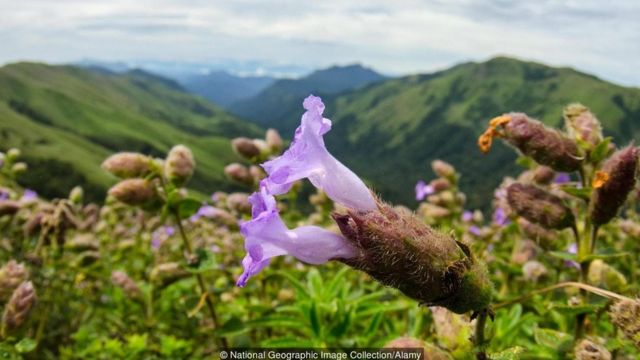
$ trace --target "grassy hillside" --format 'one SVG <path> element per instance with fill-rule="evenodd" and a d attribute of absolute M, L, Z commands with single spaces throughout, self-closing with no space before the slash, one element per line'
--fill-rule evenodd
<path fill-rule="evenodd" d="M 438 157 L 449 161 L 461 170 L 463 177 L 462 186 L 470 196 L 471 205 L 480 206 L 487 203 L 495 187 L 504 175 L 517 173 L 514 165 L 515 155 L 500 143 L 487 155 L 480 154 L 476 146 L 476 139 L 486 126 L 488 119 L 504 112 L 522 111 L 553 125 L 562 125 L 562 108 L 570 102 L 581 102 L 591 108 L 604 124 L 606 134 L 613 136 L 617 144 L 624 144 L 640 136 L 640 89 L 620 87 L 568 68 L 552 68 L 540 64 L 505 58 L 497 58 L 484 63 L 467 63 L 435 74 L 406 77 L 387 81 L 337 98 L 328 107 L 328 114 L 334 121 L 334 130 L 326 141 L 335 154 L 356 171 L 374 182 L 375 188 L 394 200 L 411 203 L 413 198 L 413 186 L 418 179 L 433 176 L 429 167 L 430 161 Z"/>
<path fill-rule="evenodd" d="M 53 66 L 31 63 L 17 63 L 0 68 L 0 146 L 3 150 L 13 146 L 21 148 L 32 168 L 39 176 L 32 176 L 21 180 L 47 196 L 62 196 L 75 184 L 82 183 L 94 199 L 100 199 L 113 180 L 98 167 L 103 159 L 113 152 L 126 150 L 142 152 L 153 155 L 163 155 L 173 144 L 184 143 L 193 149 L 198 165 L 198 170 L 192 182 L 193 186 L 204 191 L 229 187 L 221 170 L 226 163 L 235 159 L 229 145 L 229 138 L 241 135 L 258 135 L 258 128 L 243 122 L 204 100 L 187 94 L 174 82 L 139 71 L 119 75 L 96 72 L 69 66 Z"/>

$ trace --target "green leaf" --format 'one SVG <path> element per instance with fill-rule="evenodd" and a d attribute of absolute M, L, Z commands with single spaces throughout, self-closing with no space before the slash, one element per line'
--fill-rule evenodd
<path fill-rule="evenodd" d="M 596 145 L 589 155 L 589 161 L 594 164 L 598 164 L 599 163 L 606 158 L 610 151 L 609 149 L 609 145 L 613 139 L 611 137 L 607 137 Z"/>
<path fill-rule="evenodd" d="M 295 317 L 283 316 L 265 316 L 257 319 L 250 320 L 245 323 L 247 327 L 256 328 L 261 328 L 265 327 L 272 328 L 290 328 L 304 330 L 307 328 L 306 324 L 300 319 Z"/>
<path fill-rule="evenodd" d="M 611 253 L 591 254 L 589 255 L 584 258 L 584 261 L 591 261 L 596 259 L 607 260 L 626 257 L 628 256 L 632 256 L 632 254 L 628 252 L 621 252 L 617 253 Z"/>
<path fill-rule="evenodd" d="M 246 332 L 251 330 L 251 328 L 246 326 L 244 322 L 239 318 L 234 316 L 226 322 L 222 327 L 216 330 L 216 334 L 219 336 L 227 336 L 238 335 Z"/>
<path fill-rule="evenodd" d="M 493 360 L 516 360 L 520 359 L 520 354 L 524 352 L 524 348 L 517 346 L 502 351 L 498 353 L 492 354 L 490 355 L 490 359 Z"/>
<path fill-rule="evenodd" d="M 322 335 L 322 327 L 319 314 L 318 311 L 317 305 L 315 301 L 312 301 L 310 306 L 308 315 L 309 319 L 309 323 L 312 330 L 316 337 L 321 337 Z"/>
<path fill-rule="evenodd" d="M 186 219 L 190 217 L 195 214 L 199 210 L 202 205 L 202 203 L 196 199 L 192 198 L 186 198 L 179 201 L 177 208 L 178 214 L 181 219 Z"/>
<path fill-rule="evenodd" d="M 212 251 L 202 248 L 195 249 L 195 254 L 197 259 L 195 263 L 185 266 L 185 270 L 191 273 L 203 273 L 208 271 L 215 270 L 219 269 L 219 266 Z"/>
<path fill-rule="evenodd" d="M 572 347 L 573 337 L 570 335 L 556 330 L 548 329 L 536 328 L 534 331 L 534 338 L 537 344 L 562 352 L 566 351 Z"/>
<path fill-rule="evenodd" d="M 310 298 L 310 296 L 309 292 L 305 286 L 297 279 L 290 274 L 286 272 L 280 271 L 273 273 L 273 276 L 280 276 L 288 280 L 293 287 L 295 288 L 296 292 L 296 296 L 302 295 L 305 298 Z"/>
<path fill-rule="evenodd" d="M 552 251 L 548 252 L 548 254 L 556 258 L 567 261 L 577 261 L 578 258 L 577 255 L 572 253 L 559 251 Z"/>
<path fill-rule="evenodd" d="M 37 342 L 36 341 L 32 339 L 27 337 L 28 338 L 24 338 L 17 343 L 15 345 L 15 349 L 20 353 L 27 353 L 32 351 L 36 348 L 37 344 Z"/>
<path fill-rule="evenodd" d="M 553 307 L 553 309 L 569 317 L 574 317 L 579 314 L 587 314 L 596 312 L 600 308 L 605 304 L 600 305 L 592 304 L 585 304 L 583 305 L 570 306 L 568 305 L 557 305 Z"/>
<path fill-rule="evenodd" d="M 575 186 L 571 185 L 565 185 L 560 187 L 562 188 L 561 189 L 568 194 L 583 200 L 587 201 L 590 199 L 592 190 L 591 187 L 581 188 L 576 188 Z"/>

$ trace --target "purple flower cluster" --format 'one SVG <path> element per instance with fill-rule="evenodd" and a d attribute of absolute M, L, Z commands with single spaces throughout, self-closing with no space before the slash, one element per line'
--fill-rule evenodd
<path fill-rule="evenodd" d="M 291 255 L 304 262 L 311 264 L 322 264 L 332 259 L 349 258 L 355 256 L 355 250 L 343 236 L 315 226 L 304 226 L 289 230 L 280 217 L 274 195 L 284 194 L 290 190 L 294 182 L 306 178 L 316 187 L 323 190 L 333 201 L 358 212 L 369 212 L 377 209 L 377 203 L 370 191 L 358 176 L 332 156 L 325 147 L 323 137 L 331 128 L 331 121 L 322 116 L 325 107 L 320 98 L 312 95 L 304 99 L 303 106 L 306 111 L 302 116 L 301 124 L 297 129 L 289 149 L 277 158 L 261 164 L 268 176 L 261 181 L 259 190 L 249 197 L 252 207 L 252 219 L 241 224 L 240 229 L 245 239 L 245 249 L 247 253 L 242 262 L 244 271 L 236 283 L 239 287 L 245 286 L 248 279 L 259 272 L 269 263 L 271 258 L 282 255 Z"/>
<path fill-rule="evenodd" d="M 425 199 L 426 197 L 435 193 L 435 190 L 433 186 L 429 184 L 426 184 L 423 180 L 419 180 L 416 185 L 415 187 L 416 199 L 417 201 L 421 201 Z"/>

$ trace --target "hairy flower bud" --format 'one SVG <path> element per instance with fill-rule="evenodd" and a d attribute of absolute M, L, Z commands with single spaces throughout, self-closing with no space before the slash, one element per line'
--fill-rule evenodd
<path fill-rule="evenodd" d="M 471 345 L 468 339 L 471 335 L 471 325 L 468 317 L 454 313 L 443 307 L 434 306 L 430 308 L 439 345 L 453 353 L 468 352 Z"/>
<path fill-rule="evenodd" d="M 127 297 L 134 299 L 141 298 L 142 294 L 137 284 L 125 273 L 121 271 L 113 271 L 111 275 L 111 279 L 113 284 L 121 288 Z"/>
<path fill-rule="evenodd" d="M 577 345 L 574 350 L 575 360 L 611 360 L 612 357 L 610 352 L 606 348 L 587 339 L 582 339 Z"/>
<path fill-rule="evenodd" d="M 125 179 L 113 186 L 107 193 L 119 201 L 129 205 L 144 205 L 151 202 L 152 200 L 156 199 L 157 195 L 155 187 L 152 182 L 142 179 Z"/>
<path fill-rule="evenodd" d="M 7 151 L 6 155 L 7 159 L 12 162 L 17 160 L 21 155 L 21 151 L 19 149 L 15 148 L 11 148 Z"/>
<path fill-rule="evenodd" d="M 609 314 L 613 322 L 624 334 L 624 335 L 634 343 L 637 349 L 640 349 L 640 300 L 636 299 L 637 300 L 627 300 L 617 301 L 610 309 Z"/>
<path fill-rule="evenodd" d="M 22 162 L 18 162 L 12 165 L 11 171 L 15 174 L 20 174 L 26 172 L 28 168 L 28 166 L 26 163 Z"/>
<path fill-rule="evenodd" d="M 456 173 L 455 168 L 450 164 L 444 161 L 437 159 L 438 160 L 434 160 L 431 164 L 432 169 L 436 175 L 441 177 L 448 178 L 452 178 Z"/>
<path fill-rule="evenodd" d="M 431 181 L 430 184 L 436 192 L 440 192 L 446 190 L 450 188 L 451 184 L 446 178 L 438 178 Z"/>
<path fill-rule="evenodd" d="M 254 179 L 247 167 L 241 164 L 237 163 L 233 163 L 228 165 L 224 168 L 224 172 L 226 176 L 235 181 L 245 184 L 250 185 L 254 183 Z"/>
<path fill-rule="evenodd" d="M 491 120 L 488 130 L 477 140 L 481 151 L 485 153 L 489 151 L 493 137 L 502 137 L 509 143 L 520 150 L 523 154 L 532 158 L 539 164 L 548 166 L 557 171 L 573 172 L 580 168 L 582 159 L 576 144 L 556 130 L 547 127 L 540 122 L 532 119 L 522 113 L 509 113 Z M 502 131 L 497 130 L 502 127 Z"/>
<path fill-rule="evenodd" d="M 354 268 L 365 272 L 385 285 L 395 287 L 408 296 L 428 305 L 442 306 L 457 313 L 482 310 L 487 307 L 492 297 L 493 289 L 484 264 L 473 258 L 467 246 L 457 241 L 451 236 L 439 233 L 430 228 L 412 214 L 399 213 L 386 204 L 378 203 L 378 210 L 364 213 L 349 210 L 346 214 L 334 214 L 333 216 L 342 233 L 356 250 L 356 256 L 340 260 Z"/>
<path fill-rule="evenodd" d="M 638 168 L 638 148 L 631 145 L 616 152 L 608 159 L 604 163 L 600 171 L 596 173 L 596 177 L 589 207 L 589 215 L 594 225 L 602 225 L 608 223 L 611 219 L 615 217 L 619 209 L 623 205 L 636 183 Z"/>
<path fill-rule="evenodd" d="M 0 200 L 0 216 L 9 215 L 13 215 L 17 213 L 19 211 L 21 207 L 21 203 L 17 201 L 11 200 Z"/>
<path fill-rule="evenodd" d="M 556 175 L 554 171 L 550 167 L 544 166 L 538 166 L 534 171 L 533 176 L 533 180 L 537 183 L 542 185 L 546 185 L 552 182 L 554 179 Z"/>
<path fill-rule="evenodd" d="M 523 234 L 536 243 L 544 249 L 548 250 L 552 248 L 554 244 L 554 240 L 557 238 L 557 234 L 553 230 L 549 230 L 539 225 L 532 223 L 527 220 L 523 218 L 519 218 L 517 222 Z"/>
<path fill-rule="evenodd" d="M 177 186 L 181 186 L 189 180 L 195 171 L 195 161 L 192 153 L 190 149 L 183 145 L 175 145 L 169 152 L 164 165 L 164 171 L 166 178 Z"/>
<path fill-rule="evenodd" d="M 270 150 L 274 153 L 279 153 L 282 151 L 283 145 L 283 141 L 280 135 L 277 130 L 271 128 L 267 130 L 265 138 L 267 144 Z"/>
<path fill-rule="evenodd" d="M 251 213 L 251 205 L 249 201 L 249 196 L 245 193 L 233 193 L 228 195 L 226 202 L 228 208 L 235 211 L 239 213 Z"/>
<path fill-rule="evenodd" d="M 27 270 L 22 263 L 18 263 L 14 260 L 11 260 L 0 269 L 0 302 L 3 302 L 7 300 L 18 286 L 20 284 L 27 279 L 28 275 Z"/>
<path fill-rule="evenodd" d="M 597 259 L 592 261 L 589 267 L 588 275 L 587 279 L 590 284 L 598 287 L 602 287 L 617 292 L 624 292 L 627 288 L 627 281 L 624 275 L 612 266 L 606 263 L 601 259 Z"/>
<path fill-rule="evenodd" d="M 147 156 L 138 153 L 130 152 L 122 152 L 109 156 L 102 164 L 103 169 L 120 178 L 130 178 L 143 177 L 150 173 L 152 168 L 152 159 Z"/>
<path fill-rule="evenodd" d="M 603 139 L 602 132 L 602 128 L 599 121 L 595 116 L 587 107 L 578 103 L 571 104 L 564 109 L 563 114 L 565 120 L 565 124 L 570 137 L 588 143 L 595 146 Z"/>
<path fill-rule="evenodd" d="M 548 274 L 547 268 L 541 263 L 535 260 L 530 260 L 525 263 L 522 268 L 523 274 L 524 279 L 528 281 L 537 282 L 542 278 Z"/>
<path fill-rule="evenodd" d="M 628 219 L 620 221 L 620 229 L 626 234 L 632 238 L 637 239 L 635 240 L 640 240 L 640 223 L 638 223 Z"/>
<path fill-rule="evenodd" d="M 253 180 L 256 184 L 260 183 L 260 181 L 266 177 L 266 175 L 261 167 L 254 165 L 253 165 L 249 167 L 249 173 L 253 179 Z"/>
<path fill-rule="evenodd" d="M 36 292 L 31 281 L 25 281 L 20 284 L 13 292 L 9 301 L 5 306 L 2 322 L 2 333 L 5 334 L 19 328 L 27 319 L 27 317 L 36 300 Z"/>
<path fill-rule="evenodd" d="M 239 155 L 246 159 L 250 160 L 258 156 L 261 152 L 259 147 L 255 144 L 253 140 L 245 137 L 239 137 L 232 140 L 231 144 L 234 151 Z"/>
<path fill-rule="evenodd" d="M 518 183 L 514 183 L 507 188 L 507 196 L 509 205 L 518 215 L 523 217 L 529 221 L 540 225 L 549 229 L 563 229 L 569 227 L 574 226 L 575 222 L 574 216 L 570 209 L 566 206 L 560 198 L 551 194 L 544 190 L 532 185 L 525 185 Z"/>

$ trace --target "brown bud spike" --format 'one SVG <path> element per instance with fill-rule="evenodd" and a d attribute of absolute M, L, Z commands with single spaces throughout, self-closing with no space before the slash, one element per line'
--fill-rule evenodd
<path fill-rule="evenodd" d="M 350 266 L 365 272 L 385 285 L 395 287 L 408 296 L 429 305 L 443 306 L 457 313 L 463 313 L 474 310 L 481 310 L 488 306 L 492 296 L 493 288 L 483 264 L 472 258 L 466 246 L 456 241 L 453 237 L 436 232 L 410 213 L 398 212 L 388 205 L 379 203 L 379 210 L 361 214 L 350 210 L 347 214 L 334 214 L 333 216 L 342 233 L 359 252 L 354 258 L 340 260 Z"/>
<path fill-rule="evenodd" d="M 166 159 L 164 171 L 166 178 L 177 186 L 181 186 L 189 180 L 195 171 L 195 161 L 192 153 L 190 149 L 183 145 L 175 145 L 170 151 Z"/>
<path fill-rule="evenodd" d="M 15 260 L 11 260 L 0 269 L 0 302 L 4 302 L 10 297 L 13 292 L 21 283 L 27 279 L 28 275 L 27 270 L 23 264 L 19 263 L 18 264 Z"/>
<path fill-rule="evenodd" d="M 633 189 L 636 183 L 638 168 L 638 149 L 634 146 L 629 146 L 614 153 L 610 158 L 606 160 L 601 169 L 599 186 L 593 190 L 590 203 L 589 211 L 589 215 L 594 225 L 602 225 L 607 223 L 616 216 L 617 212 L 626 200 L 629 194 Z"/>
<path fill-rule="evenodd" d="M 260 154 L 260 150 L 258 146 L 254 142 L 254 141 L 248 138 L 244 137 L 240 137 L 232 140 L 231 144 L 234 151 L 241 156 L 245 158 L 250 160 L 254 158 Z"/>
<path fill-rule="evenodd" d="M 102 163 L 102 168 L 116 176 L 122 178 L 128 178 L 143 177 L 150 173 L 151 169 L 151 159 L 148 157 L 138 153 L 128 152 L 123 152 L 112 155 Z"/>
<path fill-rule="evenodd" d="M 636 348 L 640 350 L 640 300 L 623 300 L 615 303 L 610 310 L 609 314 L 613 322 L 624 334 L 628 338 L 635 344 Z"/>
<path fill-rule="evenodd" d="M 553 181 L 556 174 L 555 173 L 552 169 L 546 166 L 540 166 L 535 169 L 535 170 L 533 174 L 533 180 L 537 183 L 543 185 L 549 184 Z"/>
<path fill-rule="evenodd" d="M 247 167 L 241 164 L 237 163 L 233 163 L 228 165 L 224 168 L 224 172 L 226 176 L 235 181 L 245 184 L 250 185 L 254 183 L 254 179 Z"/>
<path fill-rule="evenodd" d="M 434 160 L 431 164 L 432 169 L 436 175 L 441 176 L 439 177 L 449 178 L 453 177 L 456 173 L 455 168 L 450 164 L 444 161 L 440 160 Z"/>
<path fill-rule="evenodd" d="M 36 300 L 36 292 L 31 281 L 27 281 L 22 283 L 21 283 L 19 287 L 15 289 L 8 303 L 6 304 L 2 320 L 2 332 L 4 335 L 20 327 L 26 320 L 28 315 Z"/>
<path fill-rule="evenodd" d="M 551 194 L 544 190 L 532 185 L 525 185 L 518 183 L 514 183 L 507 188 L 507 197 L 510 207 L 520 216 L 533 223 L 538 224 L 548 229 L 562 229 L 573 226 L 575 222 L 574 216 L 570 209 L 566 206 L 560 198 Z"/>
<path fill-rule="evenodd" d="M 121 181 L 110 189 L 108 193 L 119 201 L 129 205 L 143 205 L 150 202 L 156 198 L 156 190 L 152 183 L 143 179 L 127 179 Z"/>

